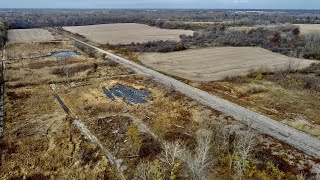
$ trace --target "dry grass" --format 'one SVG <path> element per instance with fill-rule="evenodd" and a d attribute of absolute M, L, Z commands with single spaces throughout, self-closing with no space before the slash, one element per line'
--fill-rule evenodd
<path fill-rule="evenodd" d="M 12 29 L 14 30 L 9 30 L 8 33 L 9 43 L 25 43 L 42 42 L 46 42 L 55 40 L 54 36 L 48 31 L 43 29 Z"/>
<path fill-rule="evenodd" d="M 125 68 L 121 67 L 105 67 L 109 64 L 107 62 L 101 59 L 90 58 L 83 56 L 75 56 L 77 57 L 59 58 L 44 58 L 30 59 L 28 58 L 20 60 L 14 58 L 10 58 L 7 63 L 6 79 L 7 83 L 6 84 L 8 87 L 15 88 L 33 85 L 37 85 L 55 83 L 60 83 L 87 80 L 85 79 L 96 77 L 102 77 L 112 75 L 117 71 Z M 50 54 L 52 50 L 57 50 L 55 45 L 43 45 L 42 50 L 37 52 L 37 56 L 42 56 L 46 54 Z M 8 46 L 8 53 L 14 52 L 18 48 L 24 47 L 23 44 L 13 44 Z M 61 50 L 65 50 L 71 48 L 69 43 L 64 43 L 58 48 Z M 33 47 L 38 48 L 42 44 L 33 44 Z M 31 50 L 25 47 L 26 51 L 24 52 L 31 52 Z"/>
<path fill-rule="evenodd" d="M 60 41 L 56 42 L 52 42 L 25 44 L 27 43 L 8 44 L 6 45 L 7 57 L 8 61 L 18 61 L 20 58 L 24 59 L 28 59 L 41 56 L 45 56 L 49 55 L 53 52 L 68 51 L 74 51 L 75 47 L 74 49 L 73 42 L 71 41 Z"/>
<path fill-rule="evenodd" d="M 5 135 L 1 142 L 2 155 L 1 162 L 2 165 L 0 173 L 2 178 L 9 179 L 14 177 L 19 179 L 29 177 L 35 175 L 56 179 L 68 179 L 71 177 L 76 177 L 85 179 L 90 178 L 103 178 L 109 174 L 112 178 L 112 173 L 111 169 L 107 164 L 107 160 L 102 156 L 94 145 L 83 139 L 79 131 L 71 123 L 70 119 L 66 118 L 63 112 L 54 99 L 48 86 L 37 86 L 32 88 L 8 89 L 6 99 L 5 110 L 7 119 L 5 123 L 6 129 Z"/>
<path fill-rule="evenodd" d="M 320 33 L 320 25 L 318 24 L 294 24 L 300 27 L 301 33 L 305 35 L 307 34 Z"/>
<path fill-rule="evenodd" d="M 319 114 L 320 104 L 319 93 L 313 93 L 308 90 L 298 89 L 288 89 L 281 86 L 274 82 L 271 82 L 264 79 L 260 80 L 256 80 L 251 78 L 243 77 L 231 82 L 230 81 L 224 82 L 213 82 L 203 83 L 198 87 L 206 91 L 219 95 L 236 103 L 260 113 L 264 114 L 272 118 L 280 121 L 293 127 L 320 138 L 320 121 Z"/>
<path fill-rule="evenodd" d="M 141 24 L 129 23 L 125 23 L 123 24 L 108 24 L 85 26 L 80 26 L 64 27 L 64 29 L 73 33 L 76 33 L 86 37 L 91 41 L 102 44 L 107 44 L 105 43 L 114 44 L 129 44 L 132 42 L 141 43 L 150 41 L 167 40 L 180 41 L 179 36 L 183 34 L 192 35 L 194 31 L 182 30 L 173 30 L 161 29 Z"/>
<path fill-rule="evenodd" d="M 223 79 L 228 76 L 246 75 L 250 69 L 258 69 L 262 68 L 267 69 L 284 68 L 292 61 L 301 68 L 305 67 L 311 64 L 313 61 L 292 58 L 263 49 L 256 47 L 223 47 L 221 48 L 208 48 L 188 50 L 180 52 L 164 53 L 153 53 L 142 55 L 140 59 L 142 63 L 159 71 L 182 78 L 194 81 L 214 81 Z"/>
<path fill-rule="evenodd" d="M 0 176 L 4 179 L 9 179 L 13 178 L 22 179 L 30 178 L 53 179 L 71 179 L 75 177 L 78 179 L 115 179 L 114 170 L 109 166 L 106 158 L 101 155 L 97 147 L 84 139 L 80 132 L 71 122 L 66 116 L 52 95 L 52 91 L 47 83 L 53 81 L 63 81 L 63 79 L 51 74 L 52 69 L 59 67 L 61 59 L 43 59 L 23 59 L 22 63 L 14 59 L 9 59 L 6 74 L 6 78 L 5 111 L 6 115 L 5 124 L 5 136 L 0 140 L 1 162 L 1 167 Z M 67 59 L 67 66 L 73 66 L 94 63 L 100 63 L 95 60 L 81 56 L 81 57 Z M 11 44 L 6 48 L 10 52 L 18 47 L 24 49 L 28 52 L 31 52 L 28 44 Z M 57 45 L 44 45 L 42 51 L 36 53 L 42 56 L 54 49 Z M 64 50 L 69 48 L 69 43 L 62 43 L 59 48 Z M 39 48 L 43 44 L 32 44 L 33 47 Z M 78 73 L 75 78 L 81 78 L 82 75 Z M 98 66 L 97 71 L 104 68 Z M 98 75 L 93 72 L 93 76 Z M 20 86 L 11 86 L 15 84 Z"/>

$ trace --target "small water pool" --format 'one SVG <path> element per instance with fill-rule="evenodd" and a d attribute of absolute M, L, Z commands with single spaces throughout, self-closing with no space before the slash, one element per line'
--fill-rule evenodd
<path fill-rule="evenodd" d="M 108 98 L 114 101 L 115 100 L 114 96 L 119 97 L 117 98 L 122 98 L 126 101 L 130 103 L 137 104 L 142 104 L 147 102 L 150 97 L 150 92 L 146 90 L 140 90 L 130 87 L 122 85 L 115 85 L 110 91 L 105 88 L 103 88 L 103 92 L 105 93 Z"/>
<path fill-rule="evenodd" d="M 46 58 L 58 58 L 67 57 L 71 57 L 80 55 L 80 53 L 73 51 L 69 51 L 65 52 L 56 52 Z"/>

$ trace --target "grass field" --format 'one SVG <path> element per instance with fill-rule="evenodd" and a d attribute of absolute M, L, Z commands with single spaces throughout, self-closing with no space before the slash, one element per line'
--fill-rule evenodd
<path fill-rule="evenodd" d="M 9 30 L 8 34 L 9 38 L 9 43 L 24 43 L 41 42 L 45 42 L 55 40 L 54 36 L 48 31 L 43 29 L 12 29 L 14 30 Z"/>
<path fill-rule="evenodd" d="M 255 47 L 223 47 L 219 48 L 210 48 L 196 49 L 178 52 L 168 53 L 151 53 L 142 55 L 140 59 L 142 63 L 159 71 L 193 81 L 214 81 L 223 79 L 228 76 L 245 75 L 252 69 L 258 69 L 262 68 L 267 69 L 284 68 L 292 63 L 302 68 L 307 66 L 313 62 L 308 60 L 290 58 L 281 54 L 277 54 L 261 48 Z"/>
<path fill-rule="evenodd" d="M 316 33 L 320 33 L 320 24 L 294 24 L 300 26 L 301 33 L 304 34 Z"/>
<path fill-rule="evenodd" d="M 131 23 L 124 23 L 122 24 L 107 24 L 86 26 L 82 26 L 64 27 L 64 29 L 73 33 L 77 33 L 84 36 L 90 40 L 97 43 L 104 44 L 108 43 L 113 44 L 117 44 L 121 43 L 124 44 L 128 44 L 132 42 L 137 42 L 141 43 L 150 41 L 165 40 L 180 41 L 179 36 L 183 34 L 192 35 L 194 31 L 180 30 L 175 30 L 161 29 L 141 24 Z"/>

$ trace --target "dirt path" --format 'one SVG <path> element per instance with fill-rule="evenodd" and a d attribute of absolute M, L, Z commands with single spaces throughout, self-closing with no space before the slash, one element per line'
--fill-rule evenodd
<path fill-rule="evenodd" d="M 260 132 L 260 133 L 269 135 L 288 144 L 289 144 L 296 148 L 305 152 L 305 153 L 315 157 L 320 157 L 320 140 L 305 133 L 288 126 L 284 124 L 257 113 L 233 103 L 186 84 L 168 76 L 162 74 L 158 72 L 135 63 L 126 59 L 122 58 L 107 51 L 101 49 L 79 40 L 73 37 L 69 36 L 69 37 L 102 53 L 105 53 L 107 58 L 128 68 L 133 70 L 138 73 L 146 74 L 152 77 L 157 81 L 167 86 L 172 87 L 176 90 L 185 95 L 223 113 L 234 118 L 235 120 L 239 121 Z"/>

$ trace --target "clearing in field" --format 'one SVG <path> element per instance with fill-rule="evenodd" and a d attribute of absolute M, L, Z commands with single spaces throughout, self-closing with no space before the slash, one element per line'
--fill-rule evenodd
<path fill-rule="evenodd" d="M 300 26 L 301 33 L 304 34 L 316 33 L 320 33 L 320 24 L 296 24 L 294 25 Z"/>
<path fill-rule="evenodd" d="M 54 36 L 48 31 L 43 29 L 12 29 L 14 30 L 9 30 L 8 35 L 9 39 L 9 43 L 26 43 L 41 42 L 45 42 L 55 40 Z"/>
<path fill-rule="evenodd" d="M 141 24 L 131 23 L 125 23 L 121 24 L 104 24 L 100 25 L 80 26 L 64 27 L 64 29 L 73 33 L 77 33 L 86 37 L 91 41 L 102 44 L 110 43 L 111 44 L 128 44 L 133 42 L 137 43 L 141 43 L 151 41 L 165 40 L 180 41 L 180 35 L 193 35 L 193 31 L 185 30 L 174 30 L 162 29 Z"/>
<path fill-rule="evenodd" d="M 218 48 L 210 48 L 196 49 L 178 52 L 166 53 L 151 53 L 142 55 L 141 59 L 142 63 L 159 71 L 193 81 L 212 81 L 224 79 L 225 77 L 230 76 L 245 75 L 252 69 L 257 69 L 261 68 L 273 70 L 279 68 L 284 68 L 292 63 L 300 69 L 309 65 L 314 61 L 292 58 L 257 47 L 220 47 Z"/>

